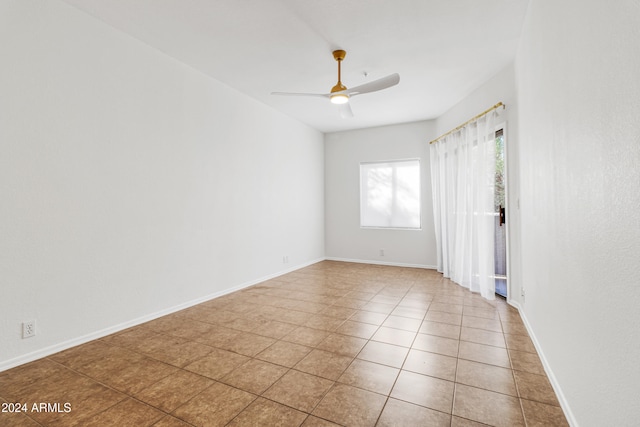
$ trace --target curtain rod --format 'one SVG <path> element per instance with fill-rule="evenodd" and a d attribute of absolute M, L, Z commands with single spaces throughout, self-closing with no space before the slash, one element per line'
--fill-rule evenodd
<path fill-rule="evenodd" d="M 470 119 L 462 124 L 431 141 L 429 144 L 432 144 L 449 135 L 457 131 L 472 122 L 476 120 L 494 110 L 500 107 L 506 107 L 502 102 L 498 102 L 497 104 Z"/>

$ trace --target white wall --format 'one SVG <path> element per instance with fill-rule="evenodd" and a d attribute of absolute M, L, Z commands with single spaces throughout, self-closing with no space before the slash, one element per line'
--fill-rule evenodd
<path fill-rule="evenodd" d="M 12 1 L 0 4 L 0 126 L 0 370 L 185 304 L 318 260 L 324 257 L 324 220 L 323 135 L 267 107 L 58 1 Z M 37 337 L 22 340 L 20 336 L 20 323 L 37 318 Z M 290 264 L 283 264 L 283 255 L 289 256 Z"/>
<path fill-rule="evenodd" d="M 325 134 L 325 245 L 327 258 L 334 259 L 435 268 L 436 256 L 429 163 L 428 141 L 436 136 L 433 120 L 412 123 Z M 359 166 L 361 162 L 369 162 L 403 159 L 419 158 L 421 162 L 422 187 L 422 205 L 421 230 L 366 229 L 360 227 L 360 177 Z M 385 255 L 380 257 L 380 249 L 384 249 Z"/>
<path fill-rule="evenodd" d="M 518 206 L 519 185 L 518 126 L 518 112 L 516 100 L 515 75 L 515 69 L 513 63 L 494 76 L 456 105 L 436 119 L 437 134 L 441 135 L 463 123 L 501 101 L 507 108 L 499 110 L 501 115 L 496 124 L 502 124 L 506 125 L 505 129 L 507 178 L 507 221 L 509 244 L 509 268 L 508 295 L 510 301 L 516 302 L 520 300 L 521 273 L 520 232 L 520 214 Z"/>
<path fill-rule="evenodd" d="M 522 278 L 526 293 L 523 311 L 562 395 L 570 419 L 581 426 L 637 426 L 640 418 L 640 279 L 640 24 L 640 1 L 624 0 L 613 2 L 574 0 L 555 2 L 534 0 L 530 4 L 516 63 L 516 75 L 520 120 L 519 126 L 522 234 Z"/>

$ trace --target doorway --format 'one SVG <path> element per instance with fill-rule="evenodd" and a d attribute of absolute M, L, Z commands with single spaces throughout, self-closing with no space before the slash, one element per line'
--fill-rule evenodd
<path fill-rule="evenodd" d="M 494 272 L 495 276 L 495 293 L 502 297 L 507 298 L 507 241 L 506 218 L 506 180 L 505 157 L 505 139 L 504 128 L 500 128 L 496 133 L 496 160 L 495 191 L 494 206 L 495 212 L 495 241 L 494 250 L 495 268 Z"/>

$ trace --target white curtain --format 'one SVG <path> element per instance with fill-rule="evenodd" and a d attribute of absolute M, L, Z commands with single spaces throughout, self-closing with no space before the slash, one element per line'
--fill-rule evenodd
<path fill-rule="evenodd" d="M 486 299 L 495 299 L 494 255 L 495 211 L 494 207 L 495 179 L 495 124 L 498 113 L 496 109 L 476 121 L 430 145 L 430 155 L 434 214 L 438 261 L 438 271 L 455 282 L 475 292 L 479 292 Z"/>

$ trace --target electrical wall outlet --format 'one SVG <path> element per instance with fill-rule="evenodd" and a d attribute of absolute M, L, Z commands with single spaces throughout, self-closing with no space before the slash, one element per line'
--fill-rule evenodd
<path fill-rule="evenodd" d="M 290 256 L 287 255 L 283 256 L 283 263 L 289 263 L 289 257 Z"/>
<path fill-rule="evenodd" d="M 22 337 L 23 339 L 35 336 L 36 334 L 36 321 L 34 320 L 29 320 L 22 323 Z"/>
<path fill-rule="evenodd" d="M 384 249 L 380 249 L 379 253 L 381 257 L 382 256 L 385 256 L 385 252 Z"/>

